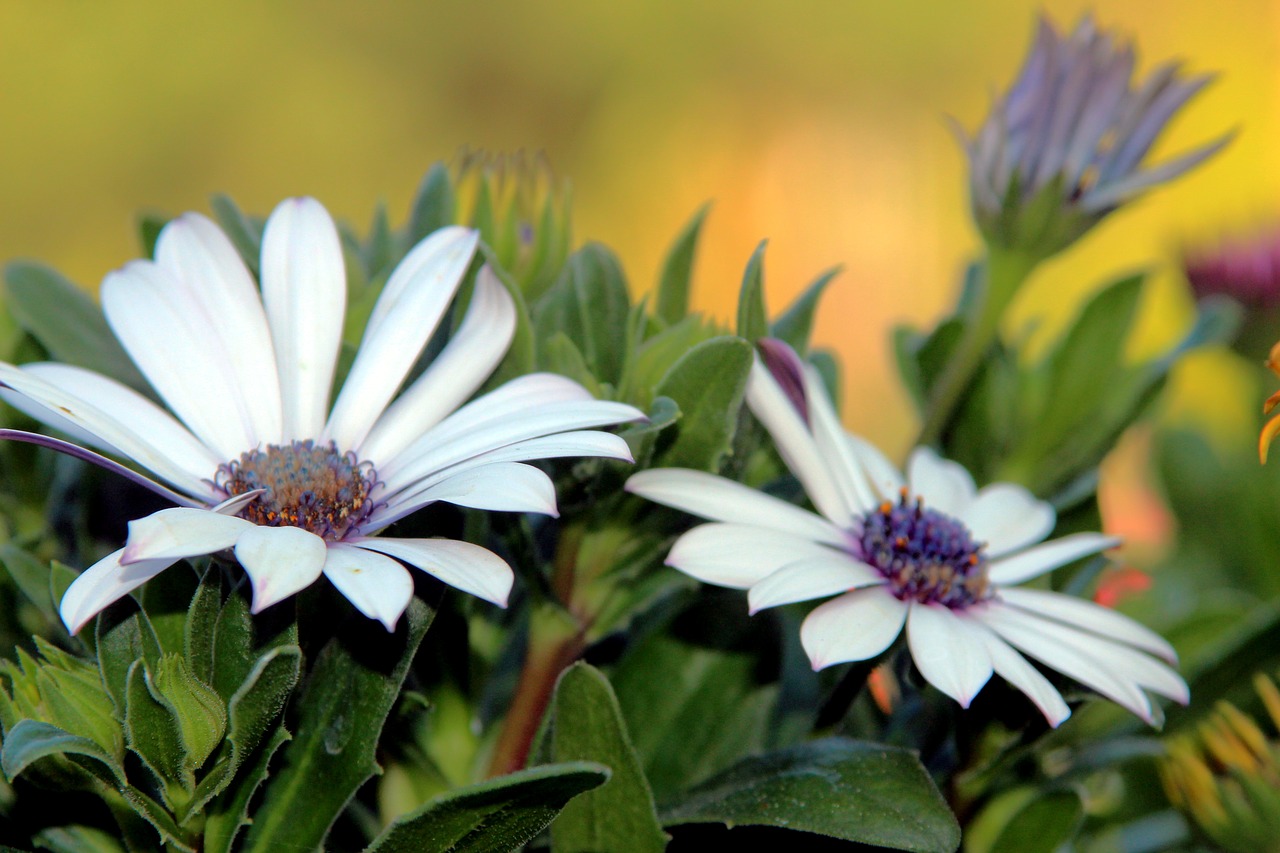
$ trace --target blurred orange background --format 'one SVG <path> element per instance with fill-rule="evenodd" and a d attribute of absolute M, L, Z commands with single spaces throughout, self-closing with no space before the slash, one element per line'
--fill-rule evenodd
<path fill-rule="evenodd" d="M 798 0 L 789 3 L 553 0 L 536 3 L 234 2 L 216 4 L 96 3 L 0 4 L 0 94 L 7 119 L 0 143 L 0 258 L 31 257 L 49 262 L 89 287 L 138 252 L 134 226 L 138 210 L 206 210 L 210 193 L 227 192 L 248 210 L 265 215 L 286 194 L 316 195 L 336 214 L 362 227 L 381 198 L 399 222 L 426 167 L 466 145 L 494 150 L 541 149 L 574 186 L 576 238 L 602 240 L 619 251 L 636 291 L 650 287 L 668 243 L 700 203 L 714 201 L 697 267 L 697 306 L 729 317 L 743 267 L 758 240 L 768 237 L 767 280 L 771 308 L 778 311 L 820 270 L 841 263 L 846 270 L 828 292 L 816 338 L 844 356 L 846 423 L 894 452 L 904 452 L 916 429 L 888 358 L 888 333 L 894 322 L 928 323 L 952 301 L 960 266 L 978 247 L 967 213 L 964 158 L 943 117 L 972 129 L 1018 70 L 1041 7 L 1062 28 L 1073 27 L 1087 3 L 1010 0 L 874 3 Z M 1276 219 L 1280 205 L 1280 5 L 1270 0 L 1123 0 L 1095 8 L 1099 22 L 1136 40 L 1142 69 L 1177 56 L 1194 72 L 1219 70 L 1221 76 L 1180 115 L 1156 149 L 1157 158 L 1238 128 L 1229 150 L 1194 173 L 1123 211 L 1035 277 L 1015 307 L 1008 331 L 1050 337 L 1086 293 L 1114 274 L 1142 266 L 1156 268 L 1137 349 L 1159 347 L 1189 321 L 1189 300 L 1173 264 L 1179 244 Z M 1216 376 L 1194 395 L 1174 394 L 1171 416 L 1257 418 L 1210 353 L 1185 368 Z"/>

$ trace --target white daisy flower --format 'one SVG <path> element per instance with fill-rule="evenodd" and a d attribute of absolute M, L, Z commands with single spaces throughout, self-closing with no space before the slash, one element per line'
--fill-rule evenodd
<path fill-rule="evenodd" d="M 557 514 L 552 481 L 526 460 L 580 455 L 632 459 L 623 438 L 592 429 L 643 417 L 629 405 L 595 400 L 581 385 L 551 373 L 522 376 L 461 407 L 501 361 L 515 331 L 515 306 L 510 296 L 488 267 L 481 270 L 465 318 L 433 364 L 396 395 L 451 302 L 476 249 L 478 232 L 458 227 L 440 229 L 413 248 L 391 275 L 369 319 L 358 353 L 331 408 L 330 398 L 344 323 L 346 291 L 343 253 L 333 220 L 316 200 L 304 198 L 281 202 L 267 222 L 262 245 L 261 292 L 227 237 L 207 218 L 189 213 L 168 224 L 159 237 L 155 261 L 136 261 L 105 277 L 100 294 L 108 324 L 171 413 L 112 379 L 78 367 L 54 363 L 0 364 L 4 398 L 42 422 L 150 472 L 154 480 L 78 445 L 36 434 L 4 429 L 0 436 L 49 446 L 115 470 L 179 504 L 130 523 L 127 544 L 80 574 L 62 599 L 59 613 L 73 634 L 104 608 L 179 560 L 231 549 L 251 580 L 255 613 L 292 595 L 324 575 L 362 612 L 392 630 L 411 599 L 414 584 L 405 563 L 450 585 L 505 607 L 514 573 L 500 557 L 472 543 L 439 539 L 378 538 L 376 532 L 437 500 L 487 510 Z"/>
<path fill-rule="evenodd" d="M 1169 643 L 1131 619 L 1093 603 L 1059 593 L 1016 586 L 1067 563 L 1118 545 L 1119 539 L 1098 533 L 1077 533 L 1043 543 L 1056 522 L 1054 509 L 1017 484 L 995 484 L 978 489 L 967 470 L 924 447 L 912 452 L 905 477 L 874 447 L 844 431 L 816 371 L 780 342 L 764 341 L 748 384 L 747 403 L 773 437 L 783 459 L 802 484 L 819 513 L 811 512 L 727 479 L 694 470 L 660 469 L 635 473 L 626 484 L 627 491 L 713 521 L 682 534 L 669 553 L 668 564 L 706 583 L 747 590 L 750 611 L 836 595 L 813 610 L 802 623 L 801 640 L 814 668 L 875 658 L 891 646 L 905 627 L 908 647 L 918 669 L 929 682 L 966 707 L 995 672 L 1028 696 L 1055 728 L 1071 714 L 1061 695 L 1024 655 L 1072 678 L 1151 722 L 1154 718 L 1149 692 L 1187 703 L 1187 683 L 1163 661 L 1177 663 Z"/>

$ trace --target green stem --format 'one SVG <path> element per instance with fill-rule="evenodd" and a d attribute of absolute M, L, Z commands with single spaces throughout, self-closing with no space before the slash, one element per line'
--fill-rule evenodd
<path fill-rule="evenodd" d="M 1021 253 L 990 248 L 984 266 L 984 276 L 963 332 L 945 369 L 932 387 L 918 445 L 938 444 L 952 420 L 956 409 L 979 369 L 985 356 L 996 338 L 1002 318 L 1014 295 L 1038 262 L 1035 258 Z"/>

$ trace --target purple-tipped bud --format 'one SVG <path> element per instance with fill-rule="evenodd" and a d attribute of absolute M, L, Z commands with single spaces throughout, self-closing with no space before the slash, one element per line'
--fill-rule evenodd
<path fill-rule="evenodd" d="M 1035 42 L 1016 81 L 971 138 L 961 137 L 971 164 L 970 186 L 975 217 L 988 243 L 1046 258 L 1072 243 L 1106 214 L 1149 189 L 1181 175 L 1225 146 L 1229 135 L 1160 164 L 1143 168 L 1142 162 L 1167 124 L 1186 102 L 1209 82 L 1210 76 L 1183 77 L 1176 62 L 1162 65 L 1141 81 L 1132 80 L 1135 59 L 1132 45 L 1098 28 L 1087 14 L 1069 37 L 1063 37 L 1046 18 L 1040 20 Z"/>
<path fill-rule="evenodd" d="M 1222 294 L 1232 297 L 1250 307 L 1268 308 L 1280 305 L 1280 224 L 1248 236 L 1234 236 L 1225 238 L 1213 246 L 1201 246 L 1186 250 L 1183 256 L 1184 272 L 1196 296 L 1202 298 L 1211 295 Z"/>
<path fill-rule="evenodd" d="M 808 405 L 805 391 L 804 364 L 796 352 L 786 343 L 780 340 L 765 337 L 757 342 L 757 348 L 763 364 L 779 385 L 788 399 L 807 423 L 809 419 Z"/>

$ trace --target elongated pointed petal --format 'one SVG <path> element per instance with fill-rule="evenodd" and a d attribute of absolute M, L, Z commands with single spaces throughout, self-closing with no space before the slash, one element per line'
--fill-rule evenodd
<path fill-rule="evenodd" d="M 958 517 L 968 528 L 976 541 L 986 542 L 988 559 L 995 559 L 1041 541 L 1051 533 L 1056 522 L 1056 513 L 1051 505 L 1037 499 L 1023 487 L 1006 482 L 984 487 Z"/>
<path fill-rule="evenodd" d="M 911 605 L 907 621 L 908 642 L 912 657 L 925 679 L 966 708 L 993 674 L 993 661 L 985 643 L 974 637 L 963 620 L 946 607 L 916 603 Z"/>
<path fill-rule="evenodd" d="M 879 586 L 854 590 L 815 608 L 804 621 L 801 628 L 801 641 L 815 671 L 839 663 L 872 659 L 888 649 L 900 633 L 907 616 L 908 606 Z"/>
<path fill-rule="evenodd" d="M 990 564 L 989 577 L 992 582 L 1002 587 L 1022 583 L 1075 560 L 1122 544 L 1119 538 L 1097 533 L 1079 533 L 1063 537 L 1034 547 L 1012 556 L 994 559 Z"/>
<path fill-rule="evenodd" d="M 338 233 L 328 212 L 312 198 L 289 199 L 278 205 L 267 222 L 263 238 L 262 263 L 263 301 L 276 353 L 282 399 L 283 437 L 286 441 L 318 437 L 323 427 L 339 348 L 346 303 L 345 266 Z"/>
<path fill-rule="evenodd" d="M 411 601 L 414 586 L 412 578 L 401 564 L 387 556 L 365 549 L 342 543 L 329 543 L 323 573 L 344 596 L 359 610 L 368 617 L 380 621 L 390 633 Z"/>
<path fill-rule="evenodd" d="M 471 543 L 442 539 L 367 538 L 351 541 L 356 546 L 391 556 L 432 575 L 452 587 L 505 607 L 514 581 L 514 574 L 508 564 L 495 554 Z"/>
<path fill-rule="evenodd" d="M 234 546 L 240 538 L 255 527 L 253 523 L 241 518 L 203 509 L 177 507 L 159 511 L 143 518 L 129 522 L 129 535 L 121 560 L 121 564 L 160 559 L 173 560 L 213 553 Z"/>
<path fill-rule="evenodd" d="M 103 310 L 110 327 L 149 382 L 191 431 L 222 458 L 232 458 L 257 443 L 244 398 L 238 389 L 235 373 L 218 349 L 203 346 L 204 330 L 217 322 L 170 274 L 150 262 L 136 261 L 105 277 L 101 290 Z"/>
<path fill-rule="evenodd" d="M 978 621 L 963 617 L 973 636 L 981 639 L 990 655 L 996 673 L 1027 696 L 1040 710 L 1052 727 L 1056 728 L 1072 713 L 1061 695 L 1043 675 L 1014 649 Z"/>
<path fill-rule="evenodd" d="M 698 526 L 679 537 L 673 545 L 666 559 L 667 564 L 701 581 L 724 587 L 744 589 L 757 585 L 791 562 L 828 557 L 843 559 L 829 548 L 796 535 L 749 524 L 710 523 Z"/>
<path fill-rule="evenodd" d="M 544 472 L 526 464 L 511 462 L 490 464 L 449 477 L 421 494 L 418 498 L 428 501 L 443 501 L 466 507 L 495 511 L 539 513 L 555 517 L 557 513 L 554 485 Z"/>
<path fill-rule="evenodd" d="M 779 531 L 812 541 L 842 547 L 848 542 L 845 532 L 825 518 L 736 482 L 708 473 L 686 469 L 656 469 L 640 472 L 629 478 L 624 487 L 627 491 L 655 502 L 715 521 L 723 521 L 759 526 L 772 531 Z"/>
<path fill-rule="evenodd" d="M 242 396 L 257 441 L 277 445 L 283 440 L 280 389 L 276 368 L 276 357 L 258 288 L 236 249 L 220 228 L 207 218 L 195 213 L 187 213 L 168 223 L 162 231 L 156 246 L 156 262 L 183 286 L 191 300 L 200 305 L 205 315 L 217 320 L 204 329 L 202 345 L 216 348 L 220 358 L 226 361 L 235 375 L 234 390 Z"/>
<path fill-rule="evenodd" d="M 773 377 L 757 358 L 753 365 L 747 384 L 746 399 L 751 410 L 773 437 L 776 448 L 786 464 L 800 481 L 819 512 L 838 525 L 849 526 L 857 512 L 857 508 L 849 504 L 833 481 L 827 464 L 819 453 L 807 425 Z"/>
<path fill-rule="evenodd" d="M 464 320 L 445 348 L 424 373 L 392 403 L 359 446 L 360 455 L 376 465 L 396 457 L 425 432 L 438 424 L 474 393 L 501 361 L 514 334 L 516 323 L 515 302 L 487 266 L 481 270 Z M 579 399 L 591 396 L 575 383 L 571 383 L 570 394 Z"/>
<path fill-rule="evenodd" d="M 879 500 L 897 500 L 900 490 L 905 484 L 903 476 L 881 451 L 869 442 L 855 435 L 849 434 L 847 440 Z"/>
<path fill-rule="evenodd" d="M 438 325 L 453 297 L 469 264 L 478 240 L 478 232 L 451 226 L 435 232 L 416 246 L 395 269 L 383 290 L 369 320 L 356 357 L 335 403 L 325 430 L 326 437 L 345 449 L 359 446 L 396 392 Z"/>
<path fill-rule="evenodd" d="M 250 525 L 250 529 L 240 535 L 235 546 L 235 556 L 249 576 L 253 591 L 252 613 L 256 614 L 309 586 L 321 575 L 327 556 L 326 542 L 308 531 L 294 527 L 267 527 Z"/>
<path fill-rule="evenodd" d="M 812 433 L 820 455 L 827 462 L 833 481 L 841 493 L 844 502 L 854 513 L 863 513 L 873 508 L 879 502 L 862 467 L 816 370 L 810 366 L 805 368 L 805 387 Z"/>
<path fill-rule="evenodd" d="M 828 552 L 820 554 L 796 558 L 751 586 L 748 596 L 749 610 L 752 615 L 767 608 L 834 595 L 862 587 L 883 584 L 885 580 L 875 569 L 846 555 Z"/>
<path fill-rule="evenodd" d="M 120 564 L 123 548 L 112 553 L 81 573 L 66 591 L 60 604 L 59 613 L 69 632 L 74 635 L 95 616 L 108 606 L 172 565 L 177 559 L 162 559 L 142 561 L 125 566 Z"/>
<path fill-rule="evenodd" d="M 1000 598 L 1010 605 L 1041 617 L 1045 617 L 1142 650 L 1176 664 L 1178 659 L 1174 648 L 1159 635 L 1125 615 L 1092 602 L 1051 591 L 1013 587 L 1000 589 Z"/>

